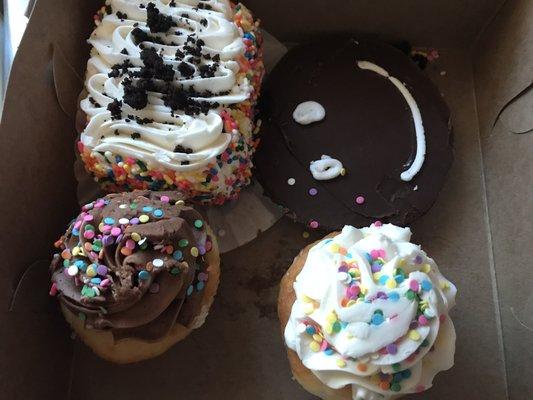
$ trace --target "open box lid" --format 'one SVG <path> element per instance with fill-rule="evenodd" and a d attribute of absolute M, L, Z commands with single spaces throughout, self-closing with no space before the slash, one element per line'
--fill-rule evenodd
<path fill-rule="evenodd" d="M 206 327 L 163 357 L 135 366 L 115 367 L 98 360 L 84 347 L 71 340 L 53 299 L 48 299 L 48 261 L 54 240 L 62 233 L 67 222 L 77 213 L 76 186 L 73 170 L 75 134 L 73 116 L 82 79 L 54 79 L 58 76 L 82 77 L 89 48 L 85 41 L 92 29 L 91 18 L 102 1 L 38 0 L 12 69 L 0 131 L 4 167 L 0 173 L 2 222 L 0 241 L 3 256 L 0 286 L 0 390 L 7 399 L 46 399 L 94 398 L 112 395 L 116 398 L 146 398 L 150 388 L 135 388 L 130 382 L 142 378 L 149 367 L 160 374 L 152 379 L 162 398 L 212 398 L 223 389 L 234 398 L 309 398 L 290 378 L 274 310 L 278 279 L 305 241 L 301 236 L 302 228 L 284 220 L 249 245 L 225 255 L 221 290 Z M 436 386 L 422 398 L 443 398 L 531 399 L 533 392 L 527 379 L 532 363 L 533 270 L 526 264 L 533 256 L 531 219 L 532 211 L 532 138 L 531 131 L 532 30 L 533 4 L 527 0 L 409 2 L 409 7 L 397 3 L 356 1 L 347 6 L 345 1 L 245 1 L 263 19 L 265 28 L 283 41 L 297 41 L 326 32 L 374 32 L 389 38 L 409 39 L 413 44 L 443 47 L 442 64 L 448 75 L 436 78 L 454 114 L 457 148 L 456 161 L 445 189 L 433 210 L 414 225 L 415 240 L 423 245 L 460 290 L 455 312 L 458 340 L 456 367 L 436 378 Z M 201 340 L 210 341 L 217 333 L 223 340 L 222 348 L 205 350 Z M 252 270 L 249 263 L 262 253 L 261 269 Z M 251 331 L 259 343 L 242 347 Z M 180 374 L 174 387 L 168 368 Z M 213 359 L 197 364 L 196 355 Z M 226 355 L 241 351 L 243 360 Z M 207 378 L 214 388 L 199 387 Z M 198 369 L 205 371 L 205 378 L 198 378 Z M 224 371 L 229 362 L 237 365 Z"/>

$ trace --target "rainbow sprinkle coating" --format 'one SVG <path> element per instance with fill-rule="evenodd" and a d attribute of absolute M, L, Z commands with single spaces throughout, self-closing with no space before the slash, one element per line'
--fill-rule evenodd
<path fill-rule="evenodd" d="M 255 21 L 250 11 L 243 4 L 232 5 L 234 12 L 234 22 L 242 33 L 245 50 L 245 54 L 237 59 L 240 69 L 237 75 L 237 80 L 246 77 L 250 83 L 252 91 L 248 100 L 235 105 L 223 107 L 220 114 L 224 123 L 223 132 L 231 134 L 231 140 L 226 150 L 198 171 L 176 171 L 148 165 L 142 161 L 131 157 L 123 157 L 117 154 L 103 154 L 95 152 L 78 141 L 78 150 L 87 170 L 106 192 L 118 192 L 138 189 L 161 190 L 177 190 L 193 202 L 198 203 L 221 205 L 226 201 L 236 199 L 241 189 L 250 183 L 252 174 L 251 170 L 253 166 L 251 158 L 259 143 L 258 133 L 260 126 L 260 121 L 255 122 L 256 118 L 255 105 L 260 94 L 261 83 L 265 72 L 263 63 L 262 44 L 263 40 L 259 27 L 259 21 Z M 103 8 L 95 17 L 95 24 L 99 23 L 106 12 Z"/>

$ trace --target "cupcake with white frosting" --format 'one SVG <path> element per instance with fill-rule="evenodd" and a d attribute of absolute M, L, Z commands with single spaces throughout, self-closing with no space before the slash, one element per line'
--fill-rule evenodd
<path fill-rule="evenodd" d="M 293 375 L 305 389 L 323 399 L 348 400 L 394 399 L 410 393 L 421 392 L 431 387 L 434 376 L 439 372 L 452 368 L 455 348 L 455 331 L 448 312 L 454 306 L 456 287 L 443 277 L 434 261 L 417 245 L 410 243 L 411 229 L 377 223 L 367 228 L 358 229 L 346 225 L 340 233 L 335 233 L 304 249 L 296 259 L 282 281 L 278 307 Z"/>
<path fill-rule="evenodd" d="M 92 49 L 87 68 L 84 96 L 80 103 L 81 120 L 79 150 L 86 167 L 105 190 L 110 192 L 136 189 L 177 190 L 194 202 L 217 204 L 237 197 L 240 190 L 249 183 L 251 175 L 251 157 L 257 144 L 255 116 L 255 106 L 264 72 L 261 47 L 262 41 L 257 23 L 245 7 L 222 0 L 149 1 L 143 0 L 107 0 L 106 5 L 95 17 L 96 27 L 89 40 Z"/>

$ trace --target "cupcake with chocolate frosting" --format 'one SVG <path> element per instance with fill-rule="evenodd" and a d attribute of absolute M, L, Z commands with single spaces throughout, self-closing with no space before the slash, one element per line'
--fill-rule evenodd
<path fill-rule="evenodd" d="M 255 106 L 264 72 L 262 57 L 262 41 L 257 22 L 243 5 L 235 5 L 226 0 L 198 1 L 178 1 L 108 0 L 95 17 L 96 27 L 88 41 L 92 47 L 79 108 L 77 128 L 81 135 L 78 147 L 86 168 L 107 192 L 115 192 L 135 189 L 178 190 L 188 199 L 199 203 L 218 204 L 237 197 L 240 190 L 251 181 L 251 157 L 257 145 Z"/>
<path fill-rule="evenodd" d="M 195 210 L 187 206 L 172 192 L 135 191 L 130 193 L 112 194 L 83 206 L 82 211 L 55 245 L 58 250 L 51 263 L 52 281 L 51 294 L 58 297 L 64 315 L 78 336 L 101 357 L 117 363 L 129 363 L 157 356 L 203 324 L 217 290 L 219 278 L 219 255 L 216 240 L 207 224 Z"/>

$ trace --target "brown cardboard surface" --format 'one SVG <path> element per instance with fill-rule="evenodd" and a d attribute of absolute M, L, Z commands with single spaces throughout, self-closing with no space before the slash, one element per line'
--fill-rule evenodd
<path fill-rule="evenodd" d="M 279 279 L 300 249 L 326 232 L 313 232 L 307 240 L 301 236 L 305 228 L 284 218 L 252 242 L 224 255 L 220 290 L 205 326 L 157 359 L 134 365 L 114 366 L 99 359 L 78 341 L 72 342 L 53 299 L 48 299 L 47 261 L 34 264 L 21 280 L 14 303 L 10 302 L 22 274 L 34 261 L 48 258 L 52 244 L 76 210 L 76 189 L 73 170 L 74 121 L 58 105 L 52 71 L 52 45 L 59 45 L 65 60 L 82 77 L 88 49 L 83 45 L 91 29 L 91 17 L 100 1 L 38 0 L 13 68 L 0 134 L 4 165 L 0 177 L 4 191 L 0 205 L 3 212 L 0 244 L 4 254 L 0 284 L 0 399 L 145 399 L 151 397 L 162 399 L 311 399 L 291 378 L 275 310 Z M 452 313 L 458 336 L 455 368 L 437 376 L 434 388 L 414 399 L 533 399 L 525 377 L 533 365 L 531 351 L 531 271 L 523 261 L 531 259 L 531 229 L 526 223 L 531 213 L 531 135 L 512 135 L 498 124 L 495 131 L 488 131 L 499 112 L 497 104 L 506 104 L 516 94 L 517 82 L 510 73 L 507 83 L 491 79 L 490 64 L 509 72 L 500 56 L 523 52 L 508 25 L 525 26 L 517 13 L 527 20 L 528 1 L 509 1 L 495 24 L 505 28 L 505 36 L 492 25 L 482 37 L 475 65 L 476 99 L 471 54 L 465 49 L 503 1 L 415 1 L 403 4 L 378 1 L 333 1 L 325 2 L 292 0 L 288 2 L 250 0 L 246 1 L 265 22 L 265 27 L 282 40 L 296 39 L 326 31 L 364 31 L 405 38 L 418 45 L 456 47 L 442 52 L 440 62 L 429 71 L 451 107 L 455 130 L 456 158 L 448 181 L 433 209 L 413 226 L 414 241 L 421 244 L 439 265 L 443 273 L 458 285 L 457 306 Z M 64 94 L 78 93 L 81 87 L 75 79 L 57 89 Z M 515 106 L 514 115 L 523 115 L 523 108 Z M 495 45 L 502 51 L 486 53 Z M 509 4 L 523 7 L 509 11 Z"/>
<path fill-rule="evenodd" d="M 377 33 L 389 38 L 402 39 L 408 38 L 414 45 L 442 47 L 465 46 L 471 43 L 486 22 L 492 17 L 504 0 L 412 0 L 406 1 L 364 0 L 248 0 L 243 2 L 251 7 L 262 20 L 264 27 L 282 41 L 300 41 L 326 32 Z"/>
<path fill-rule="evenodd" d="M 531 173 L 533 169 L 533 125 L 531 101 L 533 76 L 533 2 L 517 0 L 508 2 L 481 38 L 478 55 L 475 61 L 476 84 L 481 132 L 481 142 L 487 195 L 486 199 L 492 255 L 492 265 L 495 282 L 497 286 L 502 325 L 501 332 L 507 368 L 506 373 L 510 399 L 532 399 L 533 395 L 530 380 L 530 370 L 533 360 L 533 270 L 525 261 L 533 258 L 533 230 L 531 225 L 533 212 L 533 181 Z M 502 111 L 493 128 L 494 119 L 513 97 L 513 102 Z M 522 134 L 513 132 L 528 132 Z"/>

